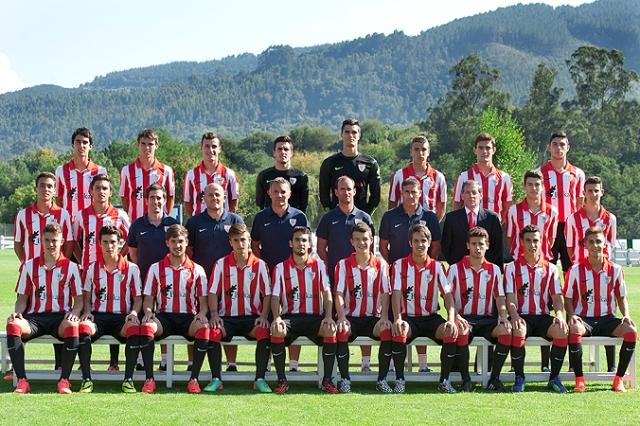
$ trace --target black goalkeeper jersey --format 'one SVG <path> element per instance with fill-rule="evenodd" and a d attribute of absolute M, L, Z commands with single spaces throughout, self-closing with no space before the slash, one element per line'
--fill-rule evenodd
<path fill-rule="evenodd" d="M 270 167 L 260 172 L 257 177 L 256 182 L 256 190 L 255 201 L 257 206 L 263 209 L 271 205 L 271 200 L 268 194 L 269 183 L 278 177 L 282 177 L 291 184 L 291 196 L 289 200 L 290 205 L 304 212 L 306 211 L 308 204 L 308 196 L 309 192 L 308 185 L 308 176 L 301 170 L 294 168 L 283 170 L 279 170 L 274 167 Z"/>

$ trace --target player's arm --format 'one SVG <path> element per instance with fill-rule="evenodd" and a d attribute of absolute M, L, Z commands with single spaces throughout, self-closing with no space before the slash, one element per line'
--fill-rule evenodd
<path fill-rule="evenodd" d="M 372 215 L 380 203 L 381 197 L 381 183 L 380 172 L 378 163 L 375 160 L 368 175 L 369 179 L 369 198 L 367 203 L 368 209 L 371 215 Z"/>
<path fill-rule="evenodd" d="M 388 321 L 389 315 L 389 311 L 391 299 L 390 295 L 387 293 L 380 293 L 380 300 L 381 306 L 380 321 L 384 322 L 390 326 L 390 322 Z"/>
<path fill-rule="evenodd" d="M 138 312 L 142 311 L 143 300 L 143 296 L 139 295 L 133 298 L 133 303 L 131 308 L 126 318 L 127 322 L 131 322 L 135 324 L 139 324 L 140 322 L 138 318 Z"/>
<path fill-rule="evenodd" d="M 498 315 L 498 323 L 500 324 L 509 325 L 508 314 L 508 312 L 506 304 L 506 300 L 505 296 L 497 296 L 496 299 L 496 304 Z"/>
<path fill-rule="evenodd" d="M 516 301 L 514 293 L 507 292 L 506 297 L 507 309 L 511 320 L 511 324 L 514 329 L 519 328 L 522 324 L 524 322 L 521 318 L 518 312 L 517 307 Z"/>
<path fill-rule="evenodd" d="M 444 217 L 446 210 L 446 201 L 440 201 L 436 202 L 436 211 L 435 213 L 438 220 L 438 221 L 442 221 Z"/>
<path fill-rule="evenodd" d="M 624 322 L 628 322 L 630 325 L 635 326 L 635 323 L 632 321 L 630 312 L 627 299 L 625 296 L 618 296 L 616 297 L 618 306 L 621 314 L 622 314 L 622 321 Z"/>
<path fill-rule="evenodd" d="M 207 319 L 208 307 L 208 295 L 204 294 L 206 295 L 200 296 L 198 296 L 199 308 L 198 312 L 195 317 L 195 320 L 198 321 L 203 324 L 208 324 L 209 322 L 208 317 Z"/>
<path fill-rule="evenodd" d="M 24 259 L 24 248 L 22 242 L 20 242 L 14 241 L 14 251 L 18 259 L 21 261 Z"/>
<path fill-rule="evenodd" d="M 324 317 L 322 323 L 329 326 L 329 327 L 334 328 L 335 326 L 335 322 L 333 319 L 333 299 L 330 288 L 323 291 L 323 307 Z"/>
<path fill-rule="evenodd" d="M 261 258 L 261 248 L 260 241 L 252 239 L 251 244 L 251 249 L 254 255 L 260 258 Z"/>
<path fill-rule="evenodd" d="M 331 165 L 329 159 L 325 159 L 321 165 L 319 173 L 319 196 L 322 207 L 326 209 L 331 209 L 331 203 L 330 194 L 332 182 L 331 181 Z"/>
<path fill-rule="evenodd" d="M 441 241 L 437 240 L 439 241 L 432 241 L 430 247 L 430 257 L 434 259 L 437 259 L 441 251 Z"/>
<path fill-rule="evenodd" d="M 463 202 L 459 201 L 453 201 L 452 206 L 453 204 L 452 210 L 457 210 L 463 207 L 464 206 Z"/>
<path fill-rule="evenodd" d="M 514 236 L 507 236 L 505 240 L 506 242 L 506 247 L 508 252 L 511 253 L 511 252 L 515 238 Z"/>
<path fill-rule="evenodd" d="M 188 218 L 192 216 L 193 214 L 193 202 L 185 202 L 187 201 L 183 202 L 183 206 L 185 211 L 185 216 Z"/>
<path fill-rule="evenodd" d="M 73 321 L 74 318 L 79 319 L 82 314 L 84 305 L 84 296 L 82 292 L 78 295 L 74 295 L 72 299 L 72 307 L 71 311 L 66 316 L 66 318 Z"/>
<path fill-rule="evenodd" d="M 336 316 L 338 324 L 339 324 L 346 321 L 346 317 L 344 309 L 344 300 L 341 293 L 339 292 L 335 292 L 334 295 L 335 304 Z"/>
<path fill-rule="evenodd" d="M 168 192 L 167 194 L 166 211 L 169 215 L 170 214 L 174 206 L 175 196 L 173 195 L 168 195 Z"/>
<path fill-rule="evenodd" d="M 321 260 L 326 263 L 328 262 L 328 243 L 326 239 L 318 237 L 317 240 L 317 253 Z"/>
<path fill-rule="evenodd" d="M 129 212 L 129 201 L 128 197 L 122 196 L 121 197 L 121 204 L 124 211 Z"/>
<path fill-rule="evenodd" d="M 238 199 L 229 199 L 228 201 L 229 207 L 229 211 L 235 213 L 237 210 L 238 203 Z"/>
<path fill-rule="evenodd" d="M 552 303 L 553 310 L 555 315 L 554 319 L 554 323 L 559 324 L 562 330 L 568 333 L 569 329 L 566 321 L 563 315 L 563 305 L 562 296 L 559 294 L 551 295 Z"/>
<path fill-rule="evenodd" d="M 141 322 L 147 322 L 151 321 L 154 317 L 153 307 L 154 303 L 154 296 L 150 295 L 144 295 L 143 300 L 142 310 L 143 312 L 143 321 Z"/>
<path fill-rule="evenodd" d="M 129 249 L 128 249 L 130 261 L 136 264 L 138 263 L 137 247 L 133 247 L 129 246 Z"/>
<path fill-rule="evenodd" d="M 223 326 L 223 322 L 219 315 L 218 308 L 218 295 L 214 293 L 209 293 L 207 297 L 207 302 L 210 314 L 210 325 L 215 328 L 220 328 Z"/>
<path fill-rule="evenodd" d="M 385 261 L 389 262 L 389 240 L 384 239 L 380 238 L 379 243 L 379 250 L 381 255 L 384 259 Z"/>
<path fill-rule="evenodd" d="M 28 296 L 25 294 L 18 294 L 15 304 L 14 308 L 14 312 L 9 316 L 8 320 L 12 320 L 16 318 L 22 318 L 22 314 L 24 313 L 27 308 L 28 302 Z"/>
<path fill-rule="evenodd" d="M 92 305 L 91 300 L 91 292 L 89 291 L 84 291 L 82 292 L 83 302 L 83 307 L 81 316 L 81 320 L 93 320 L 93 317 L 91 313 L 91 309 Z"/>

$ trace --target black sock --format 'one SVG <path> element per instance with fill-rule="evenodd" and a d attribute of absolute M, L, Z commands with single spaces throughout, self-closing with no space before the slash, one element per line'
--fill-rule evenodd
<path fill-rule="evenodd" d="M 503 367 L 507 357 L 509 353 L 510 346 L 499 343 L 495 345 L 495 349 L 493 352 L 493 359 L 490 380 L 499 379 L 501 371 Z"/>
<path fill-rule="evenodd" d="M 454 341 L 450 343 L 443 343 L 442 346 L 440 356 L 441 363 L 441 367 L 440 382 L 444 380 L 448 380 L 451 369 L 455 362 L 456 358 L 456 345 Z"/>
<path fill-rule="evenodd" d="M 511 346 L 511 352 L 512 366 L 514 370 L 516 376 L 524 376 L 524 368 L 526 351 L 524 346 L 520 347 L 515 347 Z"/>
<path fill-rule="evenodd" d="M 255 353 L 256 374 L 255 379 L 264 379 L 265 377 L 267 366 L 269 359 L 271 344 L 268 338 L 257 341 Z"/>
<path fill-rule="evenodd" d="M 21 336 L 17 336 L 7 335 L 7 344 L 8 350 L 13 368 L 15 376 L 19 379 L 26 378 L 25 367 L 25 356 L 24 345 Z"/>
<path fill-rule="evenodd" d="M 87 379 L 90 380 L 91 378 L 91 370 L 90 368 L 92 352 L 91 337 L 90 335 L 85 333 L 81 333 L 79 339 L 78 356 L 82 373 L 83 380 Z"/>
<path fill-rule="evenodd" d="M 337 343 L 333 342 L 328 342 L 324 341 L 322 349 L 324 370 L 324 375 L 323 379 L 329 379 L 332 377 L 333 369 L 335 363 Z"/>
<path fill-rule="evenodd" d="M 583 373 L 582 358 L 583 352 L 582 343 L 573 343 L 569 345 L 569 355 L 574 372 L 576 377 L 582 377 Z"/>
<path fill-rule="evenodd" d="M 608 371 L 614 368 L 615 366 L 615 346 L 610 345 L 606 345 L 605 348 L 607 363 L 607 369 Z"/>
<path fill-rule="evenodd" d="M 61 368 L 61 364 L 62 344 L 55 344 L 53 345 L 54 351 L 54 368 L 56 369 Z"/>
<path fill-rule="evenodd" d="M 204 339 L 196 338 L 194 342 L 193 349 L 193 360 L 191 370 L 191 379 L 198 379 L 204 360 L 208 353 L 209 341 L 208 339 Z"/>
<path fill-rule="evenodd" d="M 456 355 L 455 359 L 458 367 L 459 373 L 460 371 L 462 381 L 470 381 L 469 364 L 470 353 L 468 344 L 461 346 L 456 346 Z"/>
<path fill-rule="evenodd" d="M 221 343 L 209 340 L 207 355 L 212 377 L 212 379 L 216 378 L 221 379 L 221 372 L 222 354 Z"/>
<path fill-rule="evenodd" d="M 110 351 L 110 365 L 115 366 L 119 365 L 119 345 L 111 344 L 113 345 L 109 345 Z"/>
<path fill-rule="evenodd" d="M 392 341 L 381 341 L 378 354 L 379 372 L 378 377 L 378 381 L 386 379 L 389 370 L 390 364 L 392 357 Z"/>
<path fill-rule="evenodd" d="M 550 360 L 551 370 L 550 374 L 549 379 L 553 379 L 559 375 L 563 364 L 566 353 L 567 347 L 565 346 L 559 346 L 554 344 L 551 348 L 550 355 Z"/>
<path fill-rule="evenodd" d="M 544 368 L 548 368 L 551 355 L 550 348 L 549 346 L 541 346 L 540 351 L 541 349 L 541 367 Z"/>
<path fill-rule="evenodd" d="M 155 341 L 153 336 L 139 335 L 140 351 L 141 351 L 144 364 L 146 379 L 153 379 L 153 361 L 155 346 Z"/>
<path fill-rule="evenodd" d="M 140 351 L 140 335 L 131 335 L 127 337 L 125 348 L 125 371 L 124 380 L 132 380 L 137 361 L 137 358 Z"/>
<path fill-rule="evenodd" d="M 282 342 L 276 342 L 271 341 L 271 350 L 275 368 L 277 375 L 279 381 L 286 380 L 285 367 L 286 358 L 284 341 Z"/>
<path fill-rule="evenodd" d="M 69 379 L 75 360 L 78 351 L 79 343 L 79 336 L 72 336 L 64 338 L 63 345 L 63 349 L 61 355 L 61 363 L 62 369 L 60 379 Z"/>
<path fill-rule="evenodd" d="M 349 348 L 348 342 L 337 342 L 337 361 L 340 374 L 341 378 L 344 379 L 350 380 L 349 369 L 349 361 L 350 357 Z"/>
<path fill-rule="evenodd" d="M 404 379 L 404 373 L 405 361 L 407 353 L 407 349 L 406 342 L 400 342 L 392 341 L 391 346 L 392 351 L 392 355 L 396 376 L 396 380 Z"/>
<path fill-rule="evenodd" d="M 617 376 L 623 377 L 625 374 L 629 364 L 632 356 L 635 350 L 636 343 L 635 341 L 631 342 L 624 341 L 621 346 L 619 354 L 619 360 L 618 367 L 616 373 Z"/>

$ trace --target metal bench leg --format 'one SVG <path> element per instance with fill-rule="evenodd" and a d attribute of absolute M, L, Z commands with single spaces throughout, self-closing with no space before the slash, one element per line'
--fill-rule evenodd
<path fill-rule="evenodd" d="M 8 355 L 7 342 L 5 338 L 1 339 L 0 338 L 1 364 L 1 371 L 3 374 L 7 372 L 8 360 Z"/>
<path fill-rule="evenodd" d="M 317 364 L 318 384 L 318 388 L 321 389 L 322 387 L 322 381 L 324 374 L 324 365 L 322 353 L 322 346 L 318 346 L 317 353 Z"/>
<path fill-rule="evenodd" d="M 413 355 L 412 357 L 413 352 L 412 350 L 414 346 L 412 345 L 414 344 L 407 344 L 406 349 L 407 353 L 405 370 L 407 373 L 411 373 L 413 368 Z M 394 369 L 398 367 L 394 365 Z"/>
<path fill-rule="evenodd" d="M 167 356 L 166 369 L 166 388 L 172 388 L 174 375 L 174 347 L 173 343 L 165 343 L 167 347 L 167 351 L 166 356 Z"/>
<path fill-rule="evenodd" d="M 482 385 L 484 389 L 488 384 L 489 378 L 488 359 L 488 352 L 489 344 L 483 344 L 477 349 L 480 354 L 482 369 Z"/>

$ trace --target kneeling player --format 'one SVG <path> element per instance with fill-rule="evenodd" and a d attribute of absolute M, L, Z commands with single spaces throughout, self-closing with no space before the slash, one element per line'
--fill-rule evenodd
<path fill-rule="evenodd" d="M 441 392 L 456 393 L 449 381 L 449 375 L 455 360 L 458 346 L 468 346 L 468 335 L 462 335 L 456 323 L 456 313 L 450 286 L 448 284 L 444 267 L 441 262 L 431 259 L 427 253 L 431 240 L 431 233 L 425 225 L 417 224 L 409 227 L 409 237 L 412 253 L 408 256 L 395 261 L 392 270 L 393 293 L 392 298 L 394 322 L 393 326 L 392 349 L 393 359 L 396 372 L 395 392 L 400 393 L 405 391 L 404 368 L 407 341 L 419 337 L 427 337 L 443 345 L 440 356 L 441 364 L 441 373 L 438 388 Z M 447 321 L 438 314 L 438 292 L 442 295 L 448 316 Z"/>
<path fill-rule="evenodd" d="M 590 227 L 585 232 L 583 244 L 588 251 L 588 257 L 569 270 L 565 287 L 565 306 L 570 329 L 569 340 L 570 355 L 576 378 L 575 392 L 582 392 L 586 390 L 582 366 L 582 336 L 611 336 L 624 338 L 619 353 L 619 363 L 613 383 L 612 390 L 619 392 L 626 392 L 623 379 L 636 346 L 637 336 L 637 329 L 631 318 L 626 296 L 626 289 L 622 270 L 620 266 L 609 261 L 605 255 L 606 239 L 601 227 Z M 615 318 L 616 308 L 620 309 L 623 318 Z"/>
<path fill-rule="evenodd" d="M 351 244 L 355 249 L 355 253 L 339 262 L 335 269 L 335 304 L 337 316 L 337 360 L 341 378 L 339 392 L 350 392 L 349 357 L 349 349 L 348 342 L 359 336 L 364 336 L 381 341 L 379 353 L 379 371 L 377 388 L 383 392 L 393 392 L 386 381 L 391 358 L 391 324 L 389 317 L 390 292 L 387 263 L 381 258 L 376 258 L 371 251 L 373 239 L 370 227 L 365 223 L 356 223 L 351 232 Z"/>
<path fill-rule="evenodd" d="M 82 287 L 80 274 L 77 265 L 62 255 L 61 250 L 63 244 L 62 229 L 58 223 L 52 223 L 45 226 L 42 233 L 43 254 L 39 257 L 26 261 L 22 268 L 16 288 L 17 298 L 14 310 L 9 316 L 7 324 L 7 347 L 17 380 L 16 393 L 28 393 L 30 389 L 26 376 L 24 342 L 43 335 L 50 335 L 64 341 L 61 359 L 62 367 L 60 379 L 57 385 L 57 393 L 66 394 L 72 393 L 69 379 L 79 345 L 79 319 L 82 309 Z"/>
<path fill-rule="evenodd" d="M 475 336 L 486 338 L 496 344 L 490 378 L 487 389 L 504 393 L 505 389 L 499 378 L 511 344 L 511 328 L 508 318 L 501 272 L 499 267 L 485 259 L 485 254 L 489 246 L 489 235 L 483 227 L 475 227 L 469 230 L 467 246 L 470 255 L 450 267 L 448 274 L 448 281 L 451 287 L 456 309 L 458 327 L 462 330 L 468 330 L 469 341 Z M 460 391 L 472 391 L 472 386 L 469 371 L 469 349 L 467 345 L 457 346 L 456 360 L 463 381 Z"/>
<path fill-rule="evenodd" d="M 203 389 L 210 393 L 222 388 L 221 374 L 221 340 L 230 341 L 235 335 L 257 340 L 255 355 L 256 369 L 254 389 L 267 393 L 272 391 L 264 379 L 270 354 L 270 338 L 268 318 L 270 306 L 271 287 L 266 263 L 251 253 L 251 238 L 246 225 L 234 223 L 228 231 L 229 239 L 233 252 L 217 261 L 212 272 L 210 292 L 208 296 L 210 315 L 210 326 L 212 382 Z"/>
<path fill-rule="evenodd" d="M 285 344 L 290 345 L 297 337 L 305 336 L 322 347 L 324 371 L 322 383 L 322 389 L 330 393 L 338 393 L 337 389 L 332 382 L 332 375 L 336 352 L 336 325 L 332 317 L 332 296 L 326 269 L 324 262 L 311 256 L 312 246 L 311 231 L 308 227 L 298 226 L 293 229 L 290 241 L 292 254 L 290 258 L 278 264 L 274 271 L 271 305 L 273 320 L 271 327 L 271 348 L 278 379 L 278 384 L 274 391 L 281 394 L 289 389 L 285 373 Z"/>
<path fill-rule="evenodd" d="M 194 342 L 194 355 L 190 379 L 187 385 L 188 393 L 201 393 L 198 378 L 203 362 L 209 348 L 209 321 L 207 317 L 207 279 L 203 268 L 191 260 L 186 254 L 188 239 L 188 231 L 183 226 L 175 224 L 166 230 L 165 240 L 170 252 L 164 259 L 151 265 L 147 275 L 143 291 L 144 297 L 143 307 L 144 315 L 140 329 L 140 349 L 143 357 L 146 379 L 142 392 L 153 393 L 156 388 L 153 373 L 154 338 L 160 340 L 170 335 L 178 335 Z M 155 301 L 156 308 L 155 314 L 152 308 Z"/>
<path fill-rule="evenodd" d="M 105 335 L 111 335 L 125 345 L 126 366 L 122 391 L 128 393 L 136 393 L 133 381 L 133 375 L 139 350 L 140 323 L 138 313 L 142 307 L 142 293 L 139 269 L 137 265 L 128 261 L 118 253 L 123 236 L 118 228 L 110 225 L 101 228 L 99 234 L 101 252 L 99 260 L 91 264 L 85 273 L 84 284 L 84 310 L 79 328 L 80 344 L 78 353 L 83 379 L 80 392 L 92 392 L 93 388 L 90 365 L 92 352 L 91 343 Z"/>
<path fill-rule="evenodd" d="M 511 390 L 518 393 L 524 390 L 525 339 L 529 336 L 543 337 L 553 342 L 551 349 L 551 369 L 547 389 L 566 394 L 567 390 L 561 382 L 559 376 L 566 352 L 568 341 L 568 325 L 563 317 L 562 292 L 556 266 L 548 262 L 542 254 L 542 237 L 540 229 L 534 225 L 526 225 L 519 233 L 520 244 L 524 253 L 516 260 L 505 266 L 505 290 L 513 332 L 511 352 L 512 363 L 515 373 L 515 382 Z M 553 303 L 554 317 L 549 314 L 549 301 Z"/>

